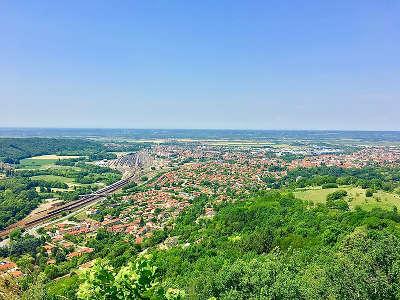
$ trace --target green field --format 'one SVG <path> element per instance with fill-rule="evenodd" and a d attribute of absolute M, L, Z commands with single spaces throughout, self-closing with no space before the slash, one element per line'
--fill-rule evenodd
<path fill-rule="evenodd" d="M 53 168 L 66 169 L 80 169 L 76 167 L 64 166 L 54 165 L 59 159 L 63 159 L 70 158 L 67 156 L 45 155 L 47 156 L 41 156 L 24 159 L 20 161 L 19 169 L 24 170 L 22 169 L 29 170 L 36 170 Z M 81 186 L 81 184 L 75 183 L 74 179 L 72 178 L 62 176 L 50 175 L 38 175 L 30 177 L 33 179 L 48 181 L 48 182 L 55 181 L 66 183 L 71 189 L 74 186 Z"/>
<path fill-rule="evenodd" d="M 70 187 L 73 186 L 80 185 L 82 184 L 79 184 L 75 183 L 73 178 L 66 177 L 53 175 L 39 175 L 31 177 L 34 181 L 36 179 L 38 180 L 42 180 L 51 182 L 52 181 L 57 181 L 65 183 Z"/>
<path fill-rule="evenodd" d="M 42 155 L 44 156 L 39 156 L 28 158 L 21 160 L 19 165 L 18 168 L 21 169 L 38 169 L 52 167 L 63 167 L 54 165 L 54 163 L 61 159 L 62 159 L 76 158 L 80 156 L 68 156 L 46 155 Z"/>
<path fill-rule="evenodd" d="M 400 196 L 396 194 L 382 191 L 378 191 L 371 197 L 365 197 L 365 190 L 357 187 L 344 186 L 339 188 L 323 189 L 319 188 L 303 189 L 295 191 L 294 193 L 297 198 L 309 201 L 316 203 L 325 203 L 327 195 L 331 193 L 340 189 L 348 191 L 348 196 L 344 199 L 348 201 L 350 207 L 353 209 L 358 206 L 362 207 L 363 209 L 370 210 L 377 208 L 391 209 L 395 206 L 400 208 Z"/>
<path fill-rule="evenodd" d="M 54 164 L 57 160 L 58 159 L 42 159 L 28 158 L 20 161 L 20 165 L 17 167 L 20 169 L 37 169 L 46 168 Z"/>

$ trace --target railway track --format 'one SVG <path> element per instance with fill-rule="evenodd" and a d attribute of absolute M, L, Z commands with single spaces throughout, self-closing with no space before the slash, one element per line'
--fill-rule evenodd
<path fill-rule="evenodd" d="M 36 217 L 28 219 L 24 219 L 16 223 L 11 225 L 4 230 L 0 232 L 0 237 L 4 237 L 8 235 L 12 230 L 17 228 L 26 229 L 30 228 L 65 212 L 71 212 L 93 202 L 110 194 L 128 184 L 133 180 L 137 178 L 137 173 L 114 183 L 108 186 L 96 191 L 96 192 L 86 196 L 84 196 L 79 199 L 42 213 Z"/>

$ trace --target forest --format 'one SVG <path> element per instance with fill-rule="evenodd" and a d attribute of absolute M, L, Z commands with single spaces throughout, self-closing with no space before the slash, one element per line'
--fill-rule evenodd
<path fill-rule="evenodd" d="M 49 138 L 35 138 L 0 138 L 0 161 L 13 164 L 18 163 L 22 159 L 34 156 L 49 154 L 83 154 L 81 155 L 88 154 L 104 149 L 100 143 L 88 140 L 80 139 Z"/>
<path fill-rule="evenodd" d="M 296 168 L 288 171 L 286 175 L 276 180 L 277 179 L 269 176 L 261 178 L 267 185 L 269 187 L 277 189 L 282 188 L 301 188 L 311 186 L 322 186 L 326 189 L 330 184 L 345 185 L 353 185 L 361 187 L 364 189 L 370 188 L 376 190 L 392 191 L 400 184 L 400 168 L 397 166 L 392 167 L 390 166 L 386 167 L 370 165 L 363 168 L 345 168 L 333 166 L 324 166 L 308 168 Z"/>
<path fill-rule="evenodd" d="M 87 299 L 113 299 L 107 296 L 99 297 L 89 291 L 109 293 L 108 287 L 116 285 L 112 276 L 103 276 L 112 270 L 131 270 L 141 249 L 148 247 L 146 263 L 153 271 L 151 280 L 165 292 L 170 289 L 176 291 L 176 299 L 374 299 L 396 299 L 400 294 L 399 273 L 400 254 L 397 250 L 400 246 L 399 215 L 396 208 L 390 211 L 377 209 L 370 211 L 358 209 L 351 211 L 321 204 L 315 205 L 294 198 L 293 194 L 274 191 L 261 191 L 248 195 L 239 196 L 240 201 L 226 202 L 214 206 L 217 215 L 211 219 L 201 217 L 205 207 L 214 204 L 212 197 L 201 196 L 178 217 L 174 225 L 157 232 L 141 246 L 135 244 L 127 237 L 101 231 L 87 243 L 98 253 L 85 259 L 102 258 L 98 265 L 90 270 L 90 275 L 76 271 L 69 277 L 54 281 L 49 277 L 40 279 L 44 288 L 42 296 L 46 299 L 57 299 L 61 297 Z M 153 290 L 141 299 L 164 299 Z M 129 285 L 113 291 L 118 293 L 137 288 Z M 44 274 L 51 274 L 48 269 Z M 25 293 L 33 292 L 28 289 Z"/>
<path fill-rule="evenodd" d="M 132 143 L 116 142 L 109 144 L 84 138 L 46 138 L 42 137 L 38 138 L 34 137 L 22 138 L 4 138 L 0 137 L 0 162 L 3 162 L 13 164 L 18 164 L 22 159 L 36 156 L 49 154 L 66 155 L 78 155 L 87 156 L 90 161 L 115 158 L 115 155 L 109 151 L 124 151 L 128 152 L 141 150 L 149 147 L 149 143 Z"/>
<path fill-rule="evenodd" d="M 3 229 L 7 226 L 21 219 L 36 207 L 44 198 L 38 194 L 34 188 L 42 184 L 29 180 L 31 179 L 18 178 L 9 179 L 0 181 L 0 229 Z"/>
<path fill-rule="evenodd" d="M 183 215 L 169 235 L 179 237 L 181 247 L 175 247 L 167 251 L 154 251 L 154 263 L 159 269 L 160 280 L 166 285 L 185 289 L 191 299 L 205 299 L 216 297 L 220 299 L 329 299 L 351 299 L 356 298 L 383 299 L 396 298 L 399 294 L 399 271 L 400 255 L 397 250 L 399 246 L 399 224 L 400 218 L 396 208 L 389 212 L 380 210 L 368 212 L 359 209 L 352 211 L 328 208 L 325 204 L 310 207 L 308 203 L 297 200 L 290 194 L 267 192 L 260 192 L 239 202 L 226 204 L 216 207 L 218 212 L 214 219 L 199 221 L 199 216 L 202 212 L 201 206 L 194 206 Z"/>

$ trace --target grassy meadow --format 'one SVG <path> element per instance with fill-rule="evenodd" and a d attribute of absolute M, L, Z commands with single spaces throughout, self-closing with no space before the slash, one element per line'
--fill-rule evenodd
<path fill-rule="evenodd" d="M 391 209 L 395 206 L 400 208 L 400 195 L 383 191 L 378 191 L 374 193 L 372 197 L 366 197 L 365 190 L 361 188 L 357 187 L 349 186 L 342 186 L 338 188 L 321 189 L 323 188 L 298 189 L 294 192 L 295 196 L 300 199 L 314 202 L 315 203 L 325 203 L 327 195 L 335 191 L 340 190 L 346 190 L 348 194 L 344 199 L 347 201 L 351 209 L 353 209 L 358 206 L 359 206 L 366 210 L 371 210 L 377 208 Z"/>
<path fill-rule="evenodd" d="M 21 160 L 19 165 L 18 168 L 21 169 L 39 169 L 53 167 L 55 166 L 54 163 L 62 159 L 67 159 L 76 158 L 80 156 L 69 156 L 47 155 L 43 155 L 41 156 L 37 156 Z"/>
<path fill-rule="evenodd" d="M 62 169 L 79 170 L 80 168 L 73 166 L 63 166 L 55 164 L 58 160 L 76 158 L 80 156 L 70 156 L 48 155 L 43 155 L 41 156 L 37 156 L 21 160 L 18 169 L 21 170 L 39 170 L 58 169 Z M 63 176 L 52 175 L 38 175 L 30 177 L 34 180 L 42 180 L 50 182 L 60 182 L 64 183 L 68 185 L 68 190 L 72 190 L 75 186 L 83 186 L 83 184 L 76 183 L 74 179 L 69 177 Z M 54 191 L 64 191 L 64 189 L 53 188 Z"/>
<path fill-rule="evenodd" d="M 80 184 L 75 183 L 74 179 L 72 178 L 62 176 L 50 175 L 38 175 L 36 176 L 32 176 L 32 179 L 35 180 L 35 179 L 37 180 L 52 181 L 56 181 L 65 183 L 70 187 L 72 187 Z"/>
<path fill-rule="evenodd" d="M 42 159 L 32 158 L 28 158 L 20 161 L 20 163 L 18 167 L 20 169 L 38 169 L 50 167 L 52 165 L 58 160 L 56 159 Z"/>

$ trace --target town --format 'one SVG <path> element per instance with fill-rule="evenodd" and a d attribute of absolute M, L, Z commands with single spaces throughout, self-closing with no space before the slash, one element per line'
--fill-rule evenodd
<path fill-rule="evenodd" d="M 47 236 L 41 248 L 47 265 L 79 259 L 80 268 L 90 267 L 93 262 L 90 258 L 95 249 L 87 245 L 87 241 L 95 236 L 100 229 L 111 233 L 129 236 L 139 246 L 157 230 L 161 230 L 173 222 L 185 208 L 189 207 L 195 198 L 204 195 L 214 197 L 216 202 L 233 201 L 236 195 L 245 194 L 252 190 L 271 189 L 268 185 L 269 181 L 284 178 L 291 171 L 299 168 L 328 167 L 336 167 L 346 169 L 359 169 L 369 166 L 395 166 L 400 164 L 400 149 L 396 146 L 383 146 L 377 145 L 355 146 L 350 150 L 335 146 L 319 148 L 314 146 L 296 146 L 275 144 L 255 147 L 245 143 L 237 145 L 214 145 L 207 142 L 177 142 L 161 144 L 155 144 L 146 151 L 147 175 L 100 201 L 65 217 L 30 229 L 29 234 L 36 236 Z M 125 154 L 116 159 L 103 159 L 96 164 L 126 171 L 138 172 L 138 165 L 132 164 L 132 159 L 123 158 Z M 5 257 L 0 265 L 0 273 L 14 277 L 24 276 L 24 272 L 17 266 L 16 262 Z M 214 213 L 212 204 L 204 209 L 204 217 L 212 217 Z M 3 164 L 3 169 L 7 171 L 10 166 Z"/>

